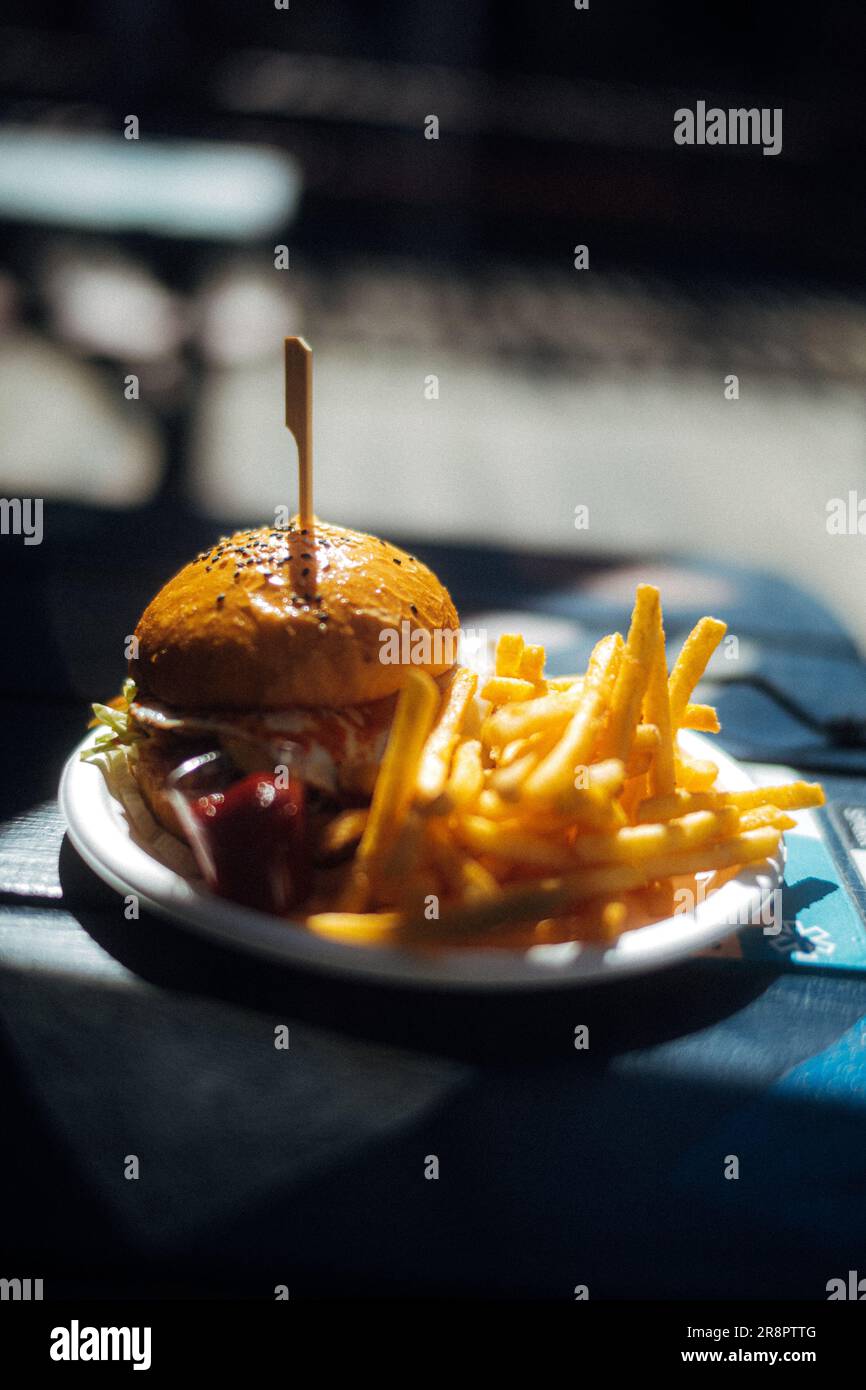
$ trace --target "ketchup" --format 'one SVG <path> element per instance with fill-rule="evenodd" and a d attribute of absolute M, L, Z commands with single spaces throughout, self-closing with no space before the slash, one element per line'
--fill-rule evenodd
<path fill-rule="evenodd" d="M 311 867 L 307 848 L 304 785 L 298 778 L 290 777 L 286 786 L 278 785 L 272 772 L 252 773 L 225 790 L 203 795 L 190 802 L 208 863 L 210 887 L 218 894 L 239 903 L 273 913 L 282 913 L 301 901 L 309 891 Z"/>

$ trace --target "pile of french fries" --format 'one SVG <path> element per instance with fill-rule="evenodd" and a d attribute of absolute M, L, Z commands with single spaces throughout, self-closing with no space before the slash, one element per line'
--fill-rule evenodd
<path fill-rule="evenodd" d="M 329 887 L 329 900 L 313 903 L 305 922 L 316 933 L 356 943 L 509 941 L 508 930 L 521 927 L 526 941 L 584 938 L 610 944 L 629 924 L 629 902 L 639 893 L 664 916 L 673 881 L 733 869 L 774 856 L 794 810 L 823 804 L 821 786 L 802 782 L 737 792 L 716 789 L 717 765 L 691 756 L 679 746 L 678 730 L 719 731 L 716 711 L 691 699 L 708 662 L 726 632 L 725 624 L 708 616 L 697 622 L 669 672 L 659 593 L 654 586 L 640 585 L 625 642 L 618 632 L 597 642 L 584 674 L 545 678 L 545 650 L 508 634 L 497 641 L 494 673 L 478 689 L 478 675 L 465 667 L 454 668 L 443 693 L 427 674 L 409 671 L 369 808 L 345 810 L 326 829 L 330 849 L 356 847 Z"/>

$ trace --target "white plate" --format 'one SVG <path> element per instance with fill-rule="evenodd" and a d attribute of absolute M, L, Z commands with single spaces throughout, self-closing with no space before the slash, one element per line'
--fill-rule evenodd
<path fill-rule="evenodd" d="M 201 883 L 164 865 L 135 836 L 120 803 L 111 796 L 100 769 L 78 757 L 95 735 L 91 734 L 74 752 L 64 768 L 59 797 L 73 845 L 95 873 L 122 894 L 136 894 L 144 906 L 228 945 L 289 964 L 334 973 L 405 984 L 454 988 L 545 987 L 586 983 L 643 972 L 678 962 L 734 933 L 742 923 L 761 921 L 762 906 L 783 878 L 783 856 L 745 869 L 689 912 L 626 932 L 608 949 L 572 942 L 537 946 L 524 950 L 495 949 L 411 950 L 405 947 L 354 946 L 317 937 L 299 925 L 230 903 L 206 892 Z M 683 749 L 700 757 L 711 757 L 720 768 L 719 784 L 729 790 L 749 789 L 754 783 L 734 760 L 696 733 L 682 733 Z"/>

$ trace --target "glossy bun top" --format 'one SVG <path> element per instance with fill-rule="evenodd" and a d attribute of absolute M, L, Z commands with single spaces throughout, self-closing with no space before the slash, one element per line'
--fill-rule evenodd
<path fill-rule="evenodd" d="M 268 527 L 239 532 L 199 555 L 160 590 L 142 615 L 137 628 L 138 653 L 128 666 L 141 694 L 181 709 L 272 709 L 350 705 L 386 697 L 402 686 L 407 666 L 382 655 L 388 648 L 382 633 L 422 633 L 456 633 L 458 617 L 449 594 L 429 568 L 405 552 L 374 536 L 317 521 L 303 531 L 297 518 L 284 529 Z M 436 677 L 454 664 L 453 641 L 420 640 L 413 643 L 413 666 Z"/>

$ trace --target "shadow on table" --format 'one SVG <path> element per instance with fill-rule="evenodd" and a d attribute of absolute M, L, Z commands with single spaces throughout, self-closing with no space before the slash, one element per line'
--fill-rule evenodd
<path fill-rule="evenodd" d="M 614 1054 L 662 1042 L 706 1028 L 756 999 L 778 973 L 773 969 L 732 969 L 726 960 L 698 959 L 654 973 L 650 990 L 645 976 L 591 986 L 532 990 L 460 991 L 412 988 L 341 979 L 266 961 L 215 943 L 147 912 L 131 928 L 122 911 L 121 899 L 88 869 L 65 836 L 60 853 L 60 874 L 65 904 L 96 943 L 139 978 L 159 987 L 195 993 L 247 1008 L 287 1010 L 309 1023 L 383 1043 L 414 1048 L 471 1061 L 486 1059 L 521 1060 L 563 1053 L 563 1036 L 573 1036 L 576 1025 L 587 1025 L 591 1030 L 593 1058 L 600 1062 Z"/>

